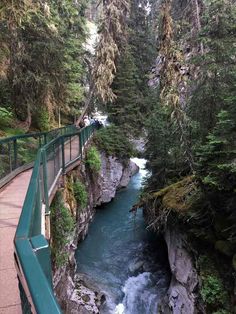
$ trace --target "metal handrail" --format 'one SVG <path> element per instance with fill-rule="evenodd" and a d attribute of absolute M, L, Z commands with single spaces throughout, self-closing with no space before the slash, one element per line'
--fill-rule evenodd
<path fill-rule="evenodd" d="M 31 167 L 36 154 L 38 149 L 44 145 L 49 142 L 54 138 L 65 134 L 74 132 L 77 130 L 75 125 L 69 125 L 64 127 L 63 127 L 46 132 L 39 132 L 35 133 L 18 135 L 10 137 L 0 139 L 0 188 L 10 181 L 11 179 L 22 171 L 26 170 Z M 30 152 L 32 160 L 26 162 L 21 155 L 21 150 L 26 152 L 25 157 Z M 28 142 L 24 142 L 25 139 Z"/>
<path fill-rule="evenodd" d="M 21 292 L 22 299 L 25 303 L 23 308 L 26 308 L 25 312 L 31 312 L 39 314 L 54 314 L 61 313 L 61 310 L 54 295 L 52 284 L 52 278 L 50 249 L 49 245 L 45 237 L 42 233 L 42 209 L 46 207 L 46 213 L 49 213 L 49 192 L 50 187 L 48 181 L 49 171 L 51 166 L 55 170 L 55 161 L 59 161 L 59 167 L 53 173 L 53 185 L 58 178 L 58 174 L 63 173 L 68 165 L 80 158 L 82 158 L 84 145 L 94 132 L 95 126 L 91 125 L 81 130 L 59 136 L 39 149 L 34 165 L 33 171 L 20 218 L 16 232 L 14 241 L 15 249 L 15 258 Z M 78 151 L 76 155 L 72 157 L 71 148 L 74 142 Z M 69 153 L 70 158 L 66 161 L 65 155 Z"/>

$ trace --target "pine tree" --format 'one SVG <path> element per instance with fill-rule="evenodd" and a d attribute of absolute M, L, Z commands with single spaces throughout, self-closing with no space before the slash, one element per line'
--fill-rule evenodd
<path fill-rule="evenodd" d="M 36 2 L 22 0 L 20 1 L 12 1 L 10 6 L 8 1 L 1 2 L 1 21 L 0 28 L 5 31 L 4 44 L 0 49 L 0 65 L 1 63 L 1 51 L 7 51 L 5 55 L 8 60 L 6 69 L 8 82 L 4 79 L 0 81 L 0 90 L 1 103 L 6 103 L 6 106 L 10 106 L 19 120 L 24 121 L 22 124 L 27 129 L 32 125 L 40 129 L 47 129 L 55 124 L 55 119 L 59 109 L 68 116 L 70 111 L 77 110 L 84 97 L 84 90 L 82 86 L 84 82 L 85 57 L 83 45 L 86 39 L 85 22 L 85 1 L 73 2 L 66 0 L 61 1 L 55 0 Z"/>
<path fill-rule="evenodd" d="M 155 41 L 152 30 L 149 14 L 146 9 L 147 1 L 139 0 L 132 0 L 131 3 L 130 15 L 128 19 L 128 24 L 127 41 L 120 53 L 117 64 L 116 73 L 113 84 L 111 86 L 112 89 L 117 98 L 111 103 L 107 105 L 110 120 L 128 130 L 134 135 L 139 135 L 142 133 L 146 118 L 153 108 L 153 91 L 148 85 L 149 75 L 151 68 L 155 61 Z"/>
<path fill-rule="evenodd" d="M 95 60 L 94 73 L 93 73 L 95 89 L 98 96 L 105 103 L 109 101 L 113 101 L 116 97 L 111 88 L 115 76 L 116 70 L 116 64 L 122 45 L 124 45 L 126 41 L 125 37 L 126 33 L 126 19 L 129 8 L 129 0 L 102 0 L 103 10 L 103 14 L 102 19 L 100 25 L 100 36 L 96 51 L 96 56 Z"/>
<path fill-rule="evenodd" d="M 117 67 L 117 74 L 112 85 L 112 89 L 116 96 L 116 100 L 112 103 L 108 104 L 107 107 L 108 114 L 110 121 L 133 133 L 135 129 L 140 131 L 143 124 L 142 96 L 138 88 L 138 78 L 137 69 L 135 65 L 133 56 L 132 56 L 130 47 L 127 45 L 123 51 L 121 56 L 119 59 Z"/>
<path fill-rule="evenodd" d="M 236 78 L 236 66 L 235 62 L 236 48 L 236 9 L 233 1 L 227 0 L 217 0 L 208 2 L 202 23 L 202 31 L 200 35 L 200 39 L 204 47 L 204 54 L 195 59 L 196 64 L 199 68 L 200 75 L 197 83 L 197 87 L 192 96 L 189 111 L 191 118 L 199 124 L 198 135 L 203 142 L 209 131 L 212 132 L 217 120 L 217 114 L 222 110 L 228 110 L 229 102 L 229 96 L 235 96 Z"/>
<path fill-rule="evenodd" d="M 207 138 L 207 143 L 201 147 L 199 154 L 199 174 L 203 183 L 214 189 L 224 191 L 230 191 L 234 192 L 236 184 L 236 166 L 235 162 L 236 156 L 236 112 L 235 108 L 230 111 L 226 111 L 222 110 L 218 115 L 218 120 L 215 127 L 213 131 Z"/>

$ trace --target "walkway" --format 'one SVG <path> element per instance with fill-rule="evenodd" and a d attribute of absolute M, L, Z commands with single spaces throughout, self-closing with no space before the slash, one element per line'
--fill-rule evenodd
<path fill-rule="evenodd" d="M 23 206 L 30 179 L 32 173 L 32 169 L 22 173 L 17 176 L 7 185 L 0 190 L 0 314 L 22 314 L 21 303 L 18 286 L 17 272 L 14 263 L 14 238 L 17 227 Z M 61 149 L 55 148 L 52 143 L 47 154 L 48 160 L 46 165 L 47 169 L 48 188 L 49 197 L 53 196 L 53 191 L 57 189 L 57 183 L 59 179 L 60 172 L 63 168 L 62 163 L 63 161 Z M 78 135 L 66 140 L 64 147 L 64 165 L 69 167 L 65 170 L 69 171 L 79 164 L 80 148 L 79 135 Z M 82 136 L 87 136 L 86 141 L 88 138 L 88 133 Z"/>
<path fill-rule="evenodd" d="M 5 187 L 0 190 L 0 314 L 21 314 L 21 303 L 19 295 L 17 276 L 16 270 L 14 264 L 14 249 L 13 240 L 25 197 L 29 183 L 32 170 L 30 170 L 20 174 L 15 178 Z"/>
<path fill-rule="evenodd" d="M 28 187 L 32 171 L 33 170 L 28 170 L 14 178 L 7 186 L 0 189 L 0 314 L 21 314 L 21 303 L 19 293 L 17 275 L 14 263 L 14 245 L 13 241 L 19 219 Z M 65 162 L 67 163 L 78 156 L 79 148 L 79 142 L 78 137 L 69 142 L 65 146 Z M 54 160 L 48 162 L 47 168 L 50 181 L 50 186 L 55 178 L 54 170 L 56 168 L 53 166 Z"/>

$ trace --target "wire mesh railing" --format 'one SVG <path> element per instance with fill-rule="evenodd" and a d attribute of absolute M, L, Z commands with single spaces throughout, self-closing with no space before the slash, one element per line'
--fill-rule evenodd
<path fill-rule="evenodd" d="M 47 132 L 19 135 L 11 137 L 0 139 L 0 187 L 2 186 L 10 180 L 14 174 L 18 174 L 21 170 L 25 170 L 27 165 L 31 165 L 31 163 L 35 160 L 38 149 L 44 145 L 51 141 L 56 137 L 64 135 L 68 133 L 76 132 L 76 128 L 75 125 L 71 125 L 64 127 Z"/>
<path fill-rule="evenodd" d="M 32 175 L 14 240 L 15 250 L 15 256 L 20 287 L 22 306 L 23 313 L 53 314 L 62 313 L 53 292 L 51 268 L 50 247 L 43 233 L 44 228 L 43 223 L 43 217 L 44 213 L 49 214 L 49 199 L 51 191 L 61 174 L 66 174 L 66 168 L 77 160 L 82 159 L 84 146 L 95 130 L 95 126 L 92 125 L 80 130 L 74 129 L 74 132 L 64 134 L 59 136 L 46 144 L 39 149 L 34 164 Z"/>

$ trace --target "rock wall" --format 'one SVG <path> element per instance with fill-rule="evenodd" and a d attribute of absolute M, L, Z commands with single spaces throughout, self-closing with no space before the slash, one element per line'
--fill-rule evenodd
<path fill-rule="evenodd" d="M 87 278 L 81 278 L 76 275 L 76 262 L 74 257 L 74 253 L 77 247 L 78 242 L 86 237 L 89 225 L 93 218 L 96 211 L 96 206 L 100 206 L 101 204 L 110 202 L 115 196 L 117 190 L 127 186 L 130 180 L 131 176 L 138 172 L 139 168 L 134 162 L 130 161 L 123 162 L 115 157 L 107 156 L 101 152 L 101 168 L 100 172 L 96 174 L 91 172 L 83 163 L 76 169 L 67 175 L 66 181 L 69 182 L 77 178 L 81 180 L 86 185 L 88 193 L 88 202 L 87 207 L 77 213 L 76 222 L 76 226 L 74 233 L 68 246 L 69 256 L 67 265 L 58 269 L 54 273 L 53 280 L 54 290 L 64 313 L 80 313 L 84 314 L 91 313 L 99 313 L 99 307 L 104 300 L 104 295 L 88 282 Z M 63 192 L 63 198 L 66 206 L 74 215 L 77 211 L 76 202 L 69 187 L 66 183 Z"/>
<path fill-rule="evenodd" d="M 165 240 L 167 245 L 169 262 L 172 275 L 172 278 L 168 292 L 160 307 L 160 312 L 166 314 L 170 313 L 177 314 L 191 314 L 198 313 L 196 306 L 197 296 L 195 292 L 199 282 L 197 272 L 194 266 L 193 260 L 189 252 L 187 241 L 185 236 L 175 227 L 171 228 L 168 228 L 165 233 Z"/>
<path fill-rule="evenodd" d="M 122 162 L 115 157 L 110 156 L 106 157 L 105 153 L 101 153 L 101 158 L 102 164 L 100 173 L 96 181 L 97 188 L 95 189 L 97 190 L 95 202 L 96 206 L 99 205 L 110 202 L 115 196 L 117 190 L 127 186 L 129 182 L 132 175 L 136 173 L 139 169 L 137 165 L 132 161 Z"/>

